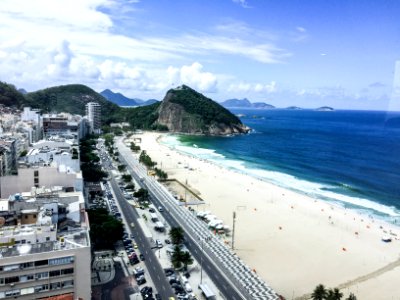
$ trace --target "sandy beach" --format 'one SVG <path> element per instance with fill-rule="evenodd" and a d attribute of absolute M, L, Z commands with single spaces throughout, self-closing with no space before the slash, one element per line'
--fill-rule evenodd
<path fill-rule="evenodd" d="M 400 287 L 397 282 L 400 277 L 400 241 L 400 228 L 375 220 L 371 217 L 287 190 L 243 174 L 225 169 L 209 162 L 184 155 L 157 142 L 162 136 L 158 133 L 144 133 L 136 136 L 142 139 L 140 146 L 170 177 L 185 183 L 205 200 L 205 204 L 194 209 L 210 211 L 226 224 L 232 227 L 232 213 L 236 210 L 235 252 L 273 288 L 288 299 L 296 299 L 312 292 L 315 286 L 320 283 L 328 287 L 339 287 L 346 296 L 352 291 L 359 299 L 400 299 Z M 381 241 L 382 236 L 392 233 L 392 243 L 385 243 Z"/>

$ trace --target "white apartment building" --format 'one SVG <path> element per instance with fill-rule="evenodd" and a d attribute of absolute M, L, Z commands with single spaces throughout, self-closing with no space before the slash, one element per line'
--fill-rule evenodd
<path fill-rule="evenodd" d="M 91 132 L 93 133 L 100 134 L 101 132 L 101 105 L 95 102 L 90 102 L 86 104 L 86 114 L 88 118 L 90 124 Z"/>

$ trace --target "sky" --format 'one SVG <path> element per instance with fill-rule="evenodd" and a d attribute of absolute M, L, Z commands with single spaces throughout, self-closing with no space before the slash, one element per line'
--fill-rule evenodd
<path fill-rule="evenodd" d="M 296 106 L 311 108 L 328 105 L 339 109 L 400 110 L 400 8 L 400 1 L 338 0 L 315 1 L 284 0 L 53 0 L 0 0 L 0 80 L 31 91 L 62 84 L 83 83 L 99 92 L 105 89 L 120 92 L 129 97 L 145 99 L 154 98 L 161 100 L 168 89 L 184 84 L 188 85 L 216 101 L 234 98 L 247 98 L 253 102 L 265 102 L 279 107 Z"/>

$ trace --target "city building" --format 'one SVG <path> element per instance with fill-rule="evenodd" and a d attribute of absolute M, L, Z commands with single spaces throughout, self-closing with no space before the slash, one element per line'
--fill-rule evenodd
<path fill-rule="evenodd" d="M 100 134 L 101 132 L 101 105 L 95 102 L 90 102 L 86 104 L 86 115 L 88 118 L 90 124 L 91 132 L 91 133 Z"/>
<path fill-rule="evenodd" d="M 82 139 L 87 133 L 89 124 L 85 118 L 79 115 L 72 115 L 68 113 L 60 113 L 58 114 L 47 114 L 43 115 L 43 131 L 46 138 L 53 136 L 58 136 L 68 138 Z"/>
<path fill-rule="evenodd" d="M 31 144 L 40 140 L 43 136 L 43 120 L 39 110 L 37 109 L 32 109 L 29 107 L 24 107 L 24 109 L 22 113 L 21 114 L 21 119 L 20 123 L 22 123 L 23 124 L 18 124 L 18 128 L 23 131 L 27 132 L 29 139 L 29 143 Z"/>
<path fill-rule="evenodd" d="M 10 196 L 8 200 L 0 200 L 0 222 L 0 242 L 0 299 L 61 299 L 65 300 L 84 299 L 90 299 L 91 295 L 91 270 L 90 263 L 91 259 L 88 218 L 84 208 L 84 202 L 82 192 L 65 193 L 60 188 L 46 189 L 38 188 L 30 192 Z"/>

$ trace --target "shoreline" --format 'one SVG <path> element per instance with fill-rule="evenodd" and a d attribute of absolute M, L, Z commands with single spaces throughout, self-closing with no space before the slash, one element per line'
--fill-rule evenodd
<path fill-rule="evenodd" d="M 255 180 L 259 180 L 281 188 L 319 201 L 323 201 L 331 205 L 336 207 L 353 211 L 368 218 L 372 216 L 373 220 L 378 220 L 382 222 L 386 225 L 391 225 L 395 228 L 400 229 L 400 209 L 393 206 L 386 205 L 372 199 L 363 198 L 342 193 L 330 191 L 335 196 L 329 196 L 308 191 L 303 190 L 297 187 L 294 187 L 282 184 L 275 180 L 254 174 L 248 171 L 243 171 L 233 166 L 228 166 L 217 162 L 212 159 L 204 158 L 200 158 L 193 154 L 175 148 L 175 146 L 171 146 L 164 143 L 161 140 L 167 136 L 175 136 L 175 134 L 162 133 L 162 136 L 157 137 L 157 141 L 160 145 L 177 152 L 182 155 L 190 158 L 209 162 L 209 163 L 233 172 L 254 178 Z M 315 181 L 311 181 L 299 178 L 293 175 L 279 171 L 254 168 L 256 169 L 248 168 L 243 162 L 243 167 L 248 170 L 271 172 L 277 173 L 281 176 L 288 176 L 289 180 L 293 178 L 311 185 L 323 185 L 326 183 Z M 217 155 L 229 160 L 230 161 L 241 161 L 225 157 L 223 154 L 216 153 Z M 184 147 L 191 148 L 189 145 L 181 145 Z M 212 151 L 216 151 L 210 149 L 200 148 Z M 341 197 L 348 199 L 340 199 Z M 181 135 L 180 133 L 176 135 Z"/>
<path fill-rule="evenodd" d="M 237 215 L 235 242 L 236 253 L 270 285 L 279 293 L 287 297 L 298 297 L 310 293 L 318 283 L 322 283 L 328 287 L 340 286 L 351 280 L 357 280 L 342 291 L 346 294 L 352 292 L 362 299 L 376 299 L 372 295 L 387 295 L 387 298 L 400 294 L 400 288 L 394 288 L 384 291 L 380 288 L 373 287 L 376 280 L 384 277 L 386 282 L 395 284 L 395 279 L 400 273 L 397 267 L 372 278 L 362 281 L 356 279 L 370 274 L 396 261 L 399 255 L 399 240 L 393 236 L 393 242 L 385 244 L 381 240 L 384 231 L 399 235 L 399 228 L 389 223 L 367 217 L 348 209 L 308 197 L 280 187 L 250 175 L 225 168 L 207 160 L 184 154 L 161 143 L 160 138 L 167 135 L 158 133 L 143 133 L 141 147 L 148 152 L 154 161 L 161 162 L 162 167 L 170 176 L 188 184 L 201 194 L 206 203 L 201 209 L 210 211 L 230 227 L 232 220 L 231 212 L 236 211 Z M 178 163 L 190 164 L 194 171 L 189 171 Z M 359 290 L 359 285 L 363 285 L 363 291 Z"/>

